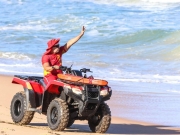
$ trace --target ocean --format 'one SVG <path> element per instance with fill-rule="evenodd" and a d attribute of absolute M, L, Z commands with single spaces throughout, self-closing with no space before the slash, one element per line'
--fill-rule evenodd
<path fill-rule="evenodd" d="M 1 39 L 0 46 L 0 74 L 12 75 L 16 74 L 20 75 L 32 75 L 43 76 L 43 71 L 41 63 L 41 57 L 47 47 L 47 41 L 53 38 L 60 38 L 60 45 L 64 45 L 66 42 L 80 33 L 82 26 L 86 26 L 86 31 L 83 37 L 77 43 L 73 45 L 67 53 L 63 55 L 63 66 L 71 66 L 73 63 L 73 69 L 90 68 L 93 72 L 94 77 L 107 80 L 115 93 L 129 93 L 135 95 L 130 98 L 122 101 L 123 97 L 117 97 L 123 102 L 116 102 L 111 99 L 114 104 L 129 106 L 139 106 L 139 110 L 129 109 L 131 110 L 121 114 L 121 110 L 114 111 L 112 115 L 153 122 L 166 125 L 176 126 L 180 126 L 180 116 L 178 113 L 180 109 L 180 31 L 180 0 L 88 0 L 84 2 L 79 0 L 75 0 L 65 1 L 67 0 L 53 1 L 47 0 L 41 1 L 19 0 L 0 0 L 0 35 Z M 145 97 L 142 102 L 138 96 Z"/>

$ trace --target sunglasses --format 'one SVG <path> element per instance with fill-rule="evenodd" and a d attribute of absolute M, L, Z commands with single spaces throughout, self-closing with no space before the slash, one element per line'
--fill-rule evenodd
<path fill-rule="evenodd" d="M 59 44 L 57 44 L 52 47 L 59 48 Z"/>

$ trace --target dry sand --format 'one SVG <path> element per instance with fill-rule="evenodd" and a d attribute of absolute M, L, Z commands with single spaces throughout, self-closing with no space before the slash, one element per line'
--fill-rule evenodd
<path fill-rule="evenodd" d="M 13 77 L 1 75 L 0 78 L 0 135 L 33 135 L 65 135 L 70 135 L 74 134 L 83 135 L 87 135 L 96 134 L 91 132 L 87 124 L 87 121 L 76 121 L 71 128 L 68 128 L 63 131 L 56 132 L 49 129 L 47 125 L 46 117 L 47 116 L 36 113 L 32 121 L 29 125 L 25 126 L 20 126 L 13 123 L 10 114 L 10 106 L 11 100 L 15 94 L 15 93 L 23 90 L 22 86 L 20 85 L 12 84 L 11 82 Z M 148 123 L 121 118 L 113 117 L 112 115 L 112 121 L 111 125 L 109 129 L 105 134 L 113 135 L 114 134 L 167 134 L 180 134 L 180 128 L 176 127 L 170 127 L 158 125 L 150 123 Z M 114 100 L 116 99 L 112 99 L 110 100 Z M 113 108 L 110 109 L 113 110 Z M 123 110 L 123 108 L 120 109 Z"/>

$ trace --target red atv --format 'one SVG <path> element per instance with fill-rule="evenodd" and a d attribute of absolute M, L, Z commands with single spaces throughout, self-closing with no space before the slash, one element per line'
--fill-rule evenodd
<path fill-rule="evenodd" d="M 68 127 L 69 127 L 73 124 L 75 120 L 88 120 L 89 128 L 94 132 L 101 133 L 105 133 L 108 129 L 110 125 L 111 121 L 111 113 L 109 107 L 105 102 L 105 101 L 110 99 L 112 93 L 111 88 L 107 85 L 107 81 L 95 79 L 91 76 L 87 77 L 86 72 L 91 72 L 90 69 L 84 68 L 80 70 L 72 70 L 70 66 L 70 68 L 65 67 L 61 67 L 61 70 L 63 70 L 63 74 L 59 74 L 57 80 L 52 81 L 46 86 L 44 82 L 43 77 L 31 76 L 27 76 L 15 75 L 12 82 L 13 83 L 23 85 L 24 91 L 17 93 L 13 98 L 11 102 L 11 114 L 12 120 L 16 123 L 20 125 L 25 125 L 30 123 L 33 118 L 35 112 L 41 113 L 47 115 L 47 120 L 49 128 L 53 130 L 61 131 Z"/>

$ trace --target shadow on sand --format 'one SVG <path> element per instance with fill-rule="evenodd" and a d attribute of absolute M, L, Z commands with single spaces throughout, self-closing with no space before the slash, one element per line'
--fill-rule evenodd
<path fill-rule="evenodd" d="M 180 130 L 179 132 L 174 130 L 166 129 L 159 129 L 162 128 L 168 128 L 168 126 L 146 126 L 135 124 L 111 124 L 110 128 L 109 129 L 106 133 L 113 134 L 180 134 Z"/>
<path fill-rule="evenodd" d="M 167 126 L 146 126 L 135 124 L 111 124 L 107 132 L 105 133 L 110 134 L 180 134 L 180 131 L 178 131 L 167 129 L 161 129 L 164 128 L 171 128 Z M 71 127 L 66 129 L 65 131 L 70 132 L 80 132 L 91 133 L 90 129 L 89 129 L 88 125 L 85 125 L 73 124 Z M 47 123 L 30 123 L 32 124 L 28 124 L 32 127 L 36 126 L 39 127 L 48 127 Z"/>

